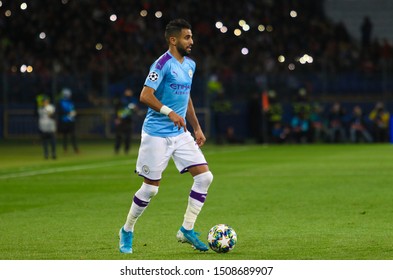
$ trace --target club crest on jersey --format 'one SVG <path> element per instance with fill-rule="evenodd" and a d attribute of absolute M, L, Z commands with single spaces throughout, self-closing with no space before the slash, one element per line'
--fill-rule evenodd
<path fill-rule="evenodd" d="M 189 77 L 192 78 L 193 74 L 193 72 L 191 68 L 188 72 Z"/>
<path fill-rule="evenodd" d="M 148 79 L 153 82 L 157 81 L 159 77 L 159 74 L 157 72 L 153 71 L 154 72 L 150 72 L 148 76 Z"/>

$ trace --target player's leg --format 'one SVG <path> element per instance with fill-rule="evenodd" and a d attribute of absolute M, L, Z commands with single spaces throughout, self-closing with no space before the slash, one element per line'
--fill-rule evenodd
<path fill-rule="evenodd" d="M 68 136 L 69 130 L 68 130 L 69 128 L 68 123 L 64 123 L 66 122 L 62 123 L 62 137 L 63 151 L 66 152 L 67 152 L 68 148 Z"/>
<path fill-rule="evenodd" d="M 123 132 L 119 131 L 119 128 L 115 128 L 117 129 L 115 136 L 115 145 L 114 149 L 116 154 L 118 154 L 119 151 L 121 146 L 122 140 L 122 133 Z"/>
<path fill-rule="evenodd" d="M 159 185 L 159 181 L 152 181 L 145 178 L 139 190 L 134 195 L 130 210 L 128 214 L 126 222 L 123 228 L 127 231 L 134 231 L 134 227 L 137 220 L 142 214 L 149 204 L 151 199 L 158 193 Z"/>
<path fill-rule="evenodd" d="M 138 219 L 143 213 L 147 207 L 150 201 L 158 192 L 158 187 L 159 181 L 152 181 L 145 179 L 142 185 L 139 190 L 135 193 L 126 221 L 124 225 L 121 229 L 119 234 L 120 236 L 120 242 L 119 244 L 120 252 L 125 253 L 132 253 L 132 244 L 134 228 L 135 224 Z"/>
<path fill-rule="evenodd" d="M 48 140 L 47 133 L 43 132 L 41 132 L 42 146 L 43 146 L 44 158 L 47 159 L 48 159 L 49 156 L 48 151 Z"/>
<path fill-rule="evenodd" d="M 205 202 L 209 187 L 213 179 L 213 175 L 209 170 L 207 165 L 202 165 L 200 166 L 196 166 L 189 169 L 190 174 L 193 176 L 193 183 L 188 199 L 188 205 L 184 216 L 183 227 L 188 230 L 193 229 L 196 220 Z"/>
<path fill-rule="evenodd" d="M 50 142 L 51 148 L 52 158 L 55 159 L 57 158 L 56 153 L 56 138 L 55 133 L 50 133 Z"/>
<path fill-rule="evenodd" d="M 180 229 L 177 234 L 178 240 L 182 242 L 187 242 L 193 245 L 197 249 L 203 251 L 207 251 L 208 247 L 202 242 L 198 238 L 197 234 L 194 230 L 194 226 L 197 218 L 204 204 L 207 195 L 208 189 L 213 179 L 213 175 L 209 170 L 207 165 L 203 165 L 201 166 L 196 166 L 189 169 L 194 181 L 188 198 L 188 202 L 184 217 L 183 223 Z"/>
<path fill-rule="evenodd" d="M 73 121 L 70 125 L 70 140 L 73 147 L 73 149 L 75 153 L 79 153 L 79 151 L 76 138 L 75 124 Z"/>
<path fill-rule="evenodd" d="M 203 251 L 207 251 L 208 247 L 198 239 L 197 235 L 194 231 L 194 226 L 197 218 L 205 202 L 209 187 L 213 179 L 213 176 L 209 169 L 205 159 L 201 151 L 195 143 L 191 136 L 191 142 L 186 138 L 182 139 L 187 142 L 183 145 L 182 140 L 178 141 L 181 145 L 175 152 L 173 157 L 178 170 L 182 172 L 189 171 L 193 178 L 193 184 L 188 199 L 187 209 L 185 211 L 183 223 L 177 234 L 178 241 L 191 243 L 196 249 Z"/>
<path fill-rule="evenodd" d="M 158 189 L 162 173 L 166 167 L 170 158 L 170 153 L 168 152 L 167 143 L 165 138 L 156 137 L 152 137 L 143 133 L 137 161 L 137 165 L 136 172 L 141 176 L 145 178 L 139 190 L 135 193 L 125 224 L 120 231 L 120 251 L 124 253 L 132 253 L 132 243 L 134 228 L 136 222 L 146 209 L 149 204 L 151 199 L 158 193 Z"/>
<path fill-rule="evenodd" d="M 129 151 L 131 146 L 131 130 L 128 128 L 127 128 L 124 133 L 124 150 L 125 154 L 128 154 Z"/>

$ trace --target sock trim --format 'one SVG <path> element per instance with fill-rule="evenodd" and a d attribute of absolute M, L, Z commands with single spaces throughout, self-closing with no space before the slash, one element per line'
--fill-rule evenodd
<path fill-rule="evenodd" d="M 144 201 L 139 199 L 138 197 L 134 196 L 133 201 L 134 203 L 140 207 L 146 207 L 149 203 L 150 202 Z"/>
<path fill-rule="evenodd" d="M 192 189 L 189 196 L 194 199 L 202 203 L 204 203 L 206 199 L 207 193 L 203 194 L 204 193 L 199 193 L 193 190 Z"/>

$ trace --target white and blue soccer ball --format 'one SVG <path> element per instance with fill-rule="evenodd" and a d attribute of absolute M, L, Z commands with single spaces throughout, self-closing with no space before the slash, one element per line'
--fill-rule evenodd
<path fill-rule="evenodd" d="M 225 224 L 217 224 L 211 228 L 208 234 L 208 243 L 210 248 L 214 251 L 218 253 L 226 253 L 234 249 L 235 246 L 237 242 L 237 235 L 233 228 Z"/>

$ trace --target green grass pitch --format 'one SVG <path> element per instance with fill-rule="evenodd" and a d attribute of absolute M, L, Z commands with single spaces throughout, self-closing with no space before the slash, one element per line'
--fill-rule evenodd
<path fill-rule="evenodd" d="M 144 260 L 174 259 L 185 260 L 311 260 L 315 259 L 326 260 L 372 260 L 393 259 L 393 145 L 381 145 L 294 145 L 272 146 L 255 145 L 233 146 L 205 146 L 203 150 L 215 177 L 205 204 L 197 222 L 196 229 L 205 241 L 209 229 L 215 224 L 226 223 L 232 226 L 238 234 L 238 242 L 232 253 L 218 254 L 212 251 L 205 253 L 194 251 L 189 245 L 177 243 L 175 235 L 182 222 L 192 179 L 189 174 L 179 175 L 172 161 L 165 172 L 159 192 L 135 226 L 134 255 L 125 255 L 118 253 L 118 232 L 125 220 L 134 193 L 140 186 L 142 179 L 133 173 L 137 154 L 136 144 L 128 156 L 114 156 L 111 142 L 81 143 L 81 154 L 63 154 L 59 147 L 58 160 L 44 160 L 38 143 L 12 143 L 2 141 L 0 145 L 0 259 L 7 260 L 33 259 L 46 260 L 58 259 L 85 260 L 127 259 Z"/>

